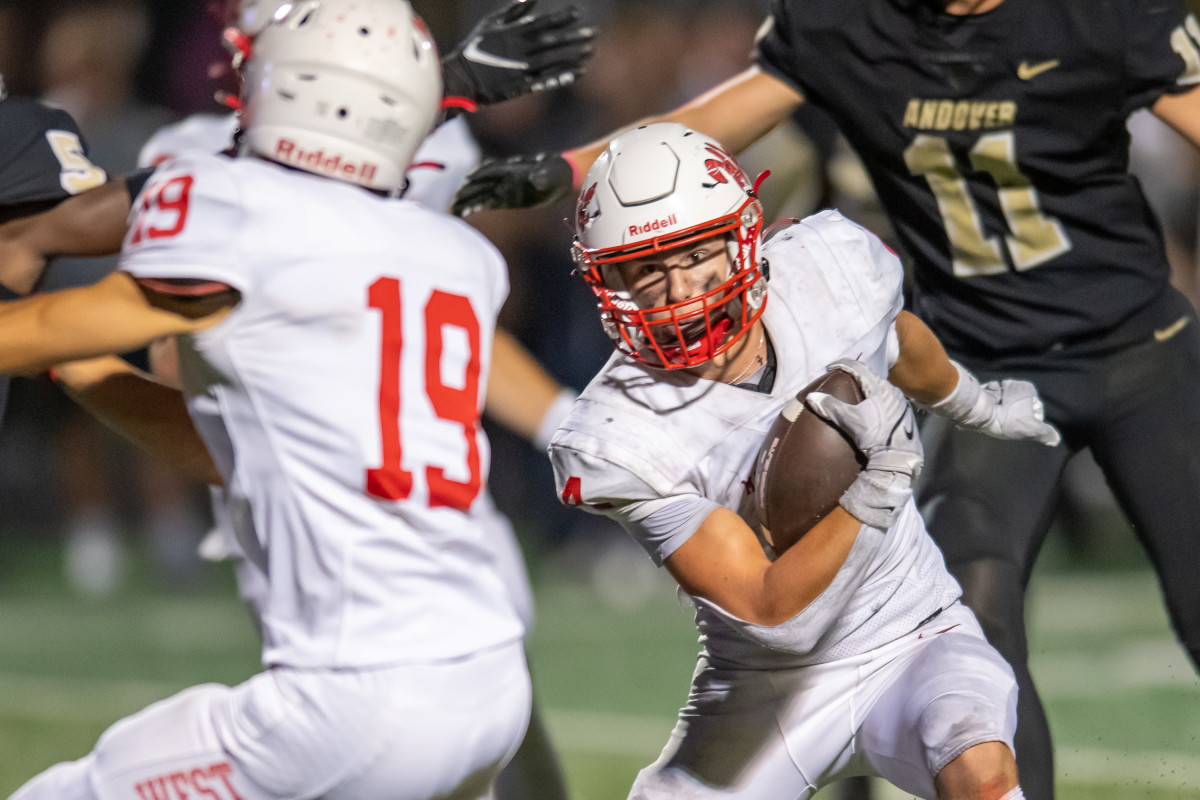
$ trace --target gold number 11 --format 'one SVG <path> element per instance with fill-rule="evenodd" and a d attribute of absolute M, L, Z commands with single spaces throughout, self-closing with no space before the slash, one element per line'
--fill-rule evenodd
<path fill-rule="evenodd" d="M 1014 134 L 1010 131 L 985 135 L 970 150 L 971 169 L 989 174 L 996 183 L 999 201 L 1011 232 L 1002 237 L 986 235 L 978 210 L 945 138 L 919 134 L 903 155 L 911 174 L 925 177 L 936 199 L 952 252 L 954 275 L 965 278 L 1001 273 L 1008 269 L 1002 250 L 1007 247 L 1013 266 L 1019 271 L 1031 269 L 1070 250 L 1071 243 L 1060 221 L 1043 213 L 1039 206 L 1037 191 L 1017 166 Z"/>

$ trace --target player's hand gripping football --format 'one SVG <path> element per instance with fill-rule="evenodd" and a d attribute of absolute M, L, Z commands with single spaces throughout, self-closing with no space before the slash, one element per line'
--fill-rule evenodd
<path fill-rule="evenodd" d="M 959 381 L 955 389 L 944 399 L 929 407 L 930 411 L 953 421 L 964 427 L 975 429 L 996 438 L 1034 441 L 1050 446 L 1058 445 L 1062 439 L 1057 429 L 1044 421 L 1044 407 L 1033 384 L 1023 380 L 1010 380 L 994 381 L 982 384 L 957 362 L 953 362 L 959 374 Z"/>
<path fill-rule="evenodd" d="M 542 153 L 534 155 L 522 155 L 486 162 L 469 175 L 457 192 L 451 212 L 462 217 L 481 210 L 527 208 L 557 200 L 573 187 L 573 173 L 570 164 L 558 154 Z"/>
<path fill-rule="evenodd" d="M 867 466 L 841 498 L 840 504 L 855 517 L 868 525 L 885 530 L 894 524 L 911 496 L 911 485 L 923 465 L 923 450 L 916 426 L 915 416 L 908 400 L 898 388 L 875 374 L 862 362 L 843 358 L 828 367 L 850 373 L 860 385 L 865 399 L 857 404 L 848 404 L 827 394 L 816 392 L 810 394 L 805 401 L 813 411 L 846 433 L 867 458 Z"/>
<path fill-rule="evenodd" d="M 495 103 L 525 94 L 571 84 L 584 70 L 584 63 L 592 55 L 594 29 L 580 23 L 580 10 L 573 6 L 540 14 L 533 12 L 536 0 L 515 0 L 506 7 L 483 18 L 468 35 L 465 40 L 442 60 L 445 96 L 466 99 L 478 104 Z"/>

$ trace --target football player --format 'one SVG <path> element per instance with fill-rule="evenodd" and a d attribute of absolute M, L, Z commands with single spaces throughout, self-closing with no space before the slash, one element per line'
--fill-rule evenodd
<path fill-rule="evenodd" d="M 518 0 L 483 19 L 443 63 L 444 70 L 465 52 L 477 59 L 480 44 L 520 58 L 528 70 L 522 73 L 509 62 L 471 82 L 462 80 L 456 102 L 469 95 L 469 105 L 504 101 L 519 92 L 533 92 L 572 82 L 591 53 L 592 28 L 580 24 L 575 7 L 534 15 L 534 0 Z M 558 385 L 512 336 L 498 329 L 493 350 L 493 370 L 488 380 L 487 413 L 543 450 L 576 393 Z M 480 150 L 462 116 L 439 125 L 422 143 L 405 174 L 404 197 L 432 209 L 448 211 L 457 188 L 480 160 Z M 139 155 L 139 167 L 152 168 L 188 151 L 214 153 L 234 148 L 239 125 L 238 113 L 221 115 L 197 114 L 161 129 L 144 144 Z M 473 512 L 491 529 L 506 568 L 506 580 L 527 626 L 532 624 L 532 595 L 511 526 L 488 499 Z M 251 53 L 254 39 L 286 3 L 279 0 L 242 0 L 231 5 L 226 41 L 234 41 Z M 55 371 L 67 389 L 81 390 L 127 369 L 113 361 Z M 161 343 L 155 352 L 170 380 L 176 373 L 173 343 Z M 208 542 L 207 551 L 219 556 L 237 555 L 237 542 Z M 251 607 L 258 606 L 255 588 L 261 582 L 248 574 L 240 587 Z M 533 67 L 531 60 L 553 54 L 553 60 Z M 235 64 L 243 58 L 240 49 Z"/>
<path fill-rule="evenodd" d="M 1086 0 L 773 0 L 771 15 L 761 30 L 754 67 L 664 117 L 705 132 L 737 153 L 808 101 L 830 113 L 863 160 L 915 271 L 913 311 L 935 331 L 952 356 L 984 377 L 1006 374 L 1034 380 L 1068 447 L 1052 449 L 994 441 L 929 417 L 925 429 L 932 450 L 919 496 L 933 534 L 991 641 L 1014 666 L 1021 688 L 1017 752 L 1025 791 L 1039 800 L 1053 798 L 1053 757 L 1048 726 L 1027 665 L 1023 596 L 1054 511 L 1058 481 L 1071 454 L 1089 447 L 1158 573 L 1173 628 L 1196 666 L 1200 669 L 1200 598 L 1193 581 L 1200 557 L 1200 404 L 1200 325 L 1185 298 L 1168 284 L 1169 268 L 1157 224 L 1136 180 L 1129 175 L 1127 117 L 1144 107 L 1195 144 L 1200 134 L 1200 26 L 1181 0 L 1090 2 Z M 605 146 L 600 142 L 559 157 L 550 154 L 485 165 L 459 194 L 458 208 L 528 204 L 544 199 L 578 180 Z"/>
<path fill-rule="evenodd" d="M 432 41 L 407 4 L 396 0 L 325 0 L 294 5 L 261 33 L 247 62 L 245 139 L 242 158 L 185 154 L 159 169 L 137 199 L 119 270 L 93 286 L 12 302 L 0 317 L 0 368 L 30 370 L 71 359 L 120 352 L 164 336 L 180 336 L 183 393 L 151 403 L 164 419 L 184 403 L 218 470 L 240 545 L 268 580 L 262 615 L 265 672 L 234 688 L 206 684 L 161 702 L 109 728 L 88 757 L 51 768 L 17 791 L 16 798 L 143 798 L 197 793 L 229 798 L 481 798 L 524 734 L 530 697 L 519 619 L 504 589 L 483 533 L 467 514 L 486 478 L 488 444 L 477 426 L 495 319 L 507 289 L 503 259 L 478 233 L 451 218 L 396 198 L 406 168 L 439 112 L 442 82 Z"/>
<path fill-rule="evenodd" d="M 444 68 L 465 51 L 478 58 L 481 46 L 505 52 L 511 60 L 470 79 L 459 79 L 458 91 L 472 99 L 467 106 L 504 100 L 519 91 L 532 92 L 570 83 L 590 55 L 592 29 L 580 23 L 575 8 L 534 13 L 534 2 L 521 0 L 481 20 L 456 52 L 442 61 Z M 107 357 L 57 366 L 53 372 L 58 383 L 80 403 L 113 427 L 197 477 L 212 482 L 215 472 L 186 415 L 154 409 L 156 390 L 143 384 L 137 370 L 117 357 Z M 124 189 L 119 178 L 102 194 L 92 193 L 64 209 L 20 227 L 0 228 L 0 263 L 23 264 L 27 273 L 40 272 L 46 256 L 62 253 L 108 254 L 118 250 L 129 200 L 149 176 L 148 170 L 125 178 L 132 188 Z M 572 390 L 558 385 L 512 336 L 497 330 L 486 400 L 489 415 L 543 449 L 576 395 Z M 423 142 L 406 174 L 405 197 L 441 211 L 448 208 L 456 188 L 478 162 L 479 150 L 462 118 L 441 125 Z M 536 707 L 526 739 L 496 784 L 496 797 L 566 797 L 565 782 Z M 216 152 L 233 148 L 238 127 L 238 114 L 198 114 L 161 130 L 143 147 L 138 164 L 149 169 L 187 151 Z M 470 511 L 486 530 L 507 589 L 527 628 L 533 624 L 533 597 L 519 547 L 509 521 L 498 511 L 485 491 Z M 236 558 L 239 591 L 257 617 L 267 585 L 257 566 L 242 557 L 231 530 L 224 489 L 214 485 L 214 513 L 219 527 L 201 548 L 210 558 Z M 225 35 L 249 51 L 254 39 L 285 3 L 244 0 L 231 5 L 230 22 L 237 26 Z M 160 381 L 178 386 L 174 340 L 168 337 L 151 346 L 151 362 Z M 133 403 L 126 393 L 132 385 L 142 395 Z"/>
<path fill-rule="evenodd" d="M 1059 434 L 1045 422 L 1032 384 L 1010 381 L 985 387 L 948 358 L 929 329 L 903 309 L 901 262 L 876 237 L 832 211 L 787 226 L 762 245 L 762 209 L 745 174 L 716 141 L 676 123 L 658 123 L 618 136 L 589 170 L 578 202 L 576 264 L 598 298 L 602 324 L 618 351 L 588 386 L 552 440 L 550 452 L 562 501 L 617 520 L 692 597 L 704 645 L 687 705 L 661 757 L 637 777 L 630 798 L 806 798 L 831 780 L 873 774 L 923 798 L 1021 798 L 1011 740 L 1016 721 L 1016 686 L 1012 671 L 986 640 L 916 511 L 910 488 L 923 460 L 912 409 L 902 391 L 959 424 L 998 436 L 1055 445 Z M 854 406 L 817 394 L 810 405 L 852 436 L 868 462 L 834 511 L 783 553 L 773 553 L 738 513 L 761 441 L 784 407 L 831 363 L 855 376 L 867 398 Z"/>
<path fill-rule="evenodd" d="M 514 337 L 500 329 L 496 331 L 485 408 L 488 415 L 518 433 L 539 449 L 545 449 L 551 434 L 576 397 L 571 389 L 558 385 Z M 463 118 L 457 118 L 440 125 L 423 142 L 407 171 L 404 197 L 432 209 L 447 211 L 457 188 L 479 161 L 479 150 Z M 147 167 L 163 163 L 179 154 L 194 151 L 215 153 L 231 145 L 238 127 L 236 114 L 215 118 L 202 113 L 162 129 L 144 145 L 138 163 Z M 492 532 L 488 539 L 496 545 L 506 583 L 527 627 L 533 624 L 532 592 L 511 524 L 497 510 L 486 491 L 472 512 Z M 122 425 L 112 414 L 124 414 L 118 401 L 112 409 L 86 397 L 99 383 L 133 370 L 115 358 L 88 364 L 61 365 L 54 372 L 59 383 L 113 426 Z M 215 560 L 236 558 L 240 592 L 252 609 L 257 609 L 262 582 L 241 556 L 227 526 L 218 526 L 202 546 L 203 553 Z M 154 374 L 171 381 L 177 373 L 174 341 L 164 340 L 153 347 Z M 161 452 L 162 457 L 170 459 L 171 452 Z M 217 520 L 225 517 L 218 509 Z"/>
<path fill-rule="evenodd" d="M 51 208 L 68 198 L 104 183 L 107 174 L 89 161 L 78 127 L 68 113 L 30 99 L 8 95 L 0 74 L 0 129 L 5 133 L 0 139 L 0 230 L 8 223 L 32 216 Z M 4 239 L 0 241 L 0 301 L 10 300 L 32 292 L 40 271 L 32 271 L 24 264 L 4 258 Z M 0 421 L 3 417 L 10 379 L 0 374 Z"/>

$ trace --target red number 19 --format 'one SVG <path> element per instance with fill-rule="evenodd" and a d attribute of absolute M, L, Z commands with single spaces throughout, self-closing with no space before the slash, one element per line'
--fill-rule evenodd
<path fill-rule="evenodd" d="M 169 238 L 180 234 L 184 229 L 188 216 L 190 192 L 195 179 L 189 175 L 175 177 L 158 187 L 151 187 L 144 192 L 142 201 L 133 225 L 133 231 L 130 241 L 130 245 L 137 245 L 145 239 Z M 160 227 L 155 222 L 167 222 L 166 226 Z"/>
<path fill-rule="evenodd" d="M 467 298 L 440 291 L 434 291 L 425 307 L 425 388 L 437 418 L 461 424 L 467 448 L 466 464 L 469 478 L 463 483 L 447 477 L 442 467 L 426 466 L 430 506 L 467 510 L 482 486 L 480 455 L 477 439 L 478 412 L 477 405 L 480 375 L 480 329 L 478 320 Z M 402 467 L 403 446 L 400 425 L 401 393 L 401 360 L 403 353 L 401 286 L 396 278 L 380 278 L 369 289 L 368 305 L 382 313 L 382 337 L 379 405 L 382 463 L 380 467 L 366 470 L 366 490 L 371 495 L 393 501 L 406 499 L 412 490 L 413 475 Z M 440 374 L 445 326 L 458 327 L 467 334 L 469 354 L 462 388 L 447 386 Z"/>

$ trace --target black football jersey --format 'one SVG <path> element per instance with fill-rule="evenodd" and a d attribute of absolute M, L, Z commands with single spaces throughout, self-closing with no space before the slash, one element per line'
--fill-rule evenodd
<path fill-rule="evenodd" d="M 0 101 L 0 213 L 17 208 L 52 205 L 67 197 L 103 183 L 106 174 L 89 161 L 77 126 L 68 113 L 27 98 L 10 97 Z"/>
<path fill-rule="evenodd" d="M 1128 174 L 1128 116 L 1166 93 L 1184 91 L 1200 80 L 1200 29 L 1179 0 L 1006 0 L 988 13 L 948 16 L 931 0 L 775 0 L 758 46 L 758 64 L 831 113 L 864 162 L 914 266 L 914 310 L 937 332 L 953 355 L 981 357 L 1035 354 L 1120 335 L 1121 326 L 1166 291 L 1169 271 L 1160 232 L 1136 179 Z"/>
<path fill-rule="evenodd" d="M 89 161 L 77 126 L 69 114 L 27 98 L 8 97 L 0 100 L 0 222 L 47 209 L 69 196 L 101 184 L 106 178 L 105 173 Z M 0 375 L 0 420 L 3 416 L 9 381 L 8 376 Z M 0 301 L 13 299 L 16 295 L 0 285 Z"/>

